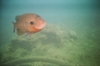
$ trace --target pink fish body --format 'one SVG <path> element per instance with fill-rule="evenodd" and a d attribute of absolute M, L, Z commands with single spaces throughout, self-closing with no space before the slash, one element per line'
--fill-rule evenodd
<path fill-rule="evenodd" d="M 18 35 L 23 35 L 25 33 L 29 33 L 29 34 L 38 32 L 43 29 L 46 25 L 46 23 L 39 15 L 30 13 L 26 13 L 28 14 L 24 14 L 17 16 L 16 16 L 15 20 L 16 18 L 16 22 L 12 24 L 14 24 L 14 31 L 15 33 L 15 28 L 17 28 L 17 35 L 20 36 Z"/>

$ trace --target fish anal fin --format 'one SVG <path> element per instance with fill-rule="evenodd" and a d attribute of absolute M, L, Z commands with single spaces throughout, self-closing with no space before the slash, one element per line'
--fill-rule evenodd
<path fill-rule="evenodd" d="M 26 36 L 30 36 L 34 33 L 27 33 Z"/>
<path fill-rule="evenodd" d="M 26 32 L 20 31 L 17 27 L 17 35 L 19 36 L 25 33 Z"/>

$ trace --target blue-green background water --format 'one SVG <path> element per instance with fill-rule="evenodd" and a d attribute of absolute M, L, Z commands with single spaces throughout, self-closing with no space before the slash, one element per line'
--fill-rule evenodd
<path fill-rule="evenodd" d="M 0 10 L 1 14 L 0 12 L 1 16 L 0 14 L 1 30 L 0 34 L 1 36 L 1 45 L 4 45 L 3 41 L 4 42 L 5 42 L 11 38 L 14 34 L 13 31 L 12 33 L 13 27 L 12 22 L 15 22 L 15 16 L 18 15 L 25 13 L 34 13 L 38 14 L 44 18 L 48 23 L 52 23 L 56 25 L 59 24 L 60 26 L 61 27 L 67 29 L 66 27 L 72 27 L 74 30 L 74 27 L 80 28 L 82 28 L 77 30 L 81 30 L 86 27 L 88 26 L 92 27 L 90 26 L 96 25 L 94 26 L 98 25 L 98 22 L 95 20 L 99 19 L 99 13 L 98 6 L 99 6 L 97 1 L 91 0 L 86 0 L 82 1 L 78 0 L 67 0 L 69 1 L 64 0 L 60 1 L 56 0 L 52 1 L 48 0 L 49 1 L 44 0 L 40 1 L 40 0 L 35 1 L 30 0 L 26 1 L 28 0 L 1 0 L 1 8 Z"/>
<path fill-rule="evenodd" d="M 98 62 L 100 61 L 100 60 L 97 59 L 98 58 L 100 59 L 100 51 L 99 53 L 100 47 L 100 29 L 100 5 L 99 0 L 0 0 L 0 47 L 4 48 L 3 47 L 7 44 L 10 43 L 12 39 L 12 38 L 17 34 L 13 33 L 13 26 L 12 22 L 16 22 L 15 20 L 15 16 L 18 15 L 26 13 L 35 13 L 41 16 L 47 23 L 48 24 L 50 23 L 58 27 L 64 31 L 65 32 L 69 31 L 67 30 L 72 30 L 76 31 L 76 32 L 78 36 L 79 46 L 77 44 L 76 47 L 80 47 L 83 46 L 83 43 L 88 44 L 87 46 L 89 45 L 91 51 L 89 52 L 88 50 L 88 53 L 93 53 L 94 55 L 92 56 L 96 57 L 94 61 L 93 61 L 96 66 L 98 65 L 99 66 Z M 92 41 L 89 43 L 85 42 L 84 39 L 87 41 Z M 67 34 L 63 35 L 66 36 L 66 35 Z M 74 42 L 73 45 L 75 45 Z M 84 48 L 81 49 L 84 50 Z M 87 51 L 86 48 L 85 50 Z"/>

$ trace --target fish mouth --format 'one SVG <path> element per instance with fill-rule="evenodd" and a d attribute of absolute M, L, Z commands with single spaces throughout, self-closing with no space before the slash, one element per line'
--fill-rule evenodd
<path fill-rule="evenodd" d="M 43 29 L 45 27 L 46 23 L 44 23 L 38 26 L 34 26 L 38 29 Z"/>

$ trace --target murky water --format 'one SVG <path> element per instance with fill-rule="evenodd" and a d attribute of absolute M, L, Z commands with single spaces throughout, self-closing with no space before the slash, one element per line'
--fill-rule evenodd
<path fill-rule="evenodd" d="M 0 19 L 0 43 L 1 50 L 0 53 L 0 59 L 1 66 L 3 62 L 5 66 L 6 65 L 13 65 L 22 66 L 20 65 L 27 66 L 56 66 L 61 65 L 70 66 L 99 66 L 100 64 L 100 51 L 99 53 L 100 47 L 100 23 L 100 13 L 98 0 L 86 0 L 82 1 L 78 0 L 60 0 L 62 1 L 54 0 L 41 0 L 43 1 L 37 0 L 1 0 L 1 4 Z M 13 33 L 13 27 L 14 29 L 12 22 L 16 22 L 15 20 L 15 16 L 20 15 L 25 13 L 34 13 L 39 15 L 45 20 L 47 24 L 45 28 L 41 31 L 30 36 L 23 35 L 21 36 L 17 36 L 16 33 Z M 14 60 L 19 59 L 16 61 Z M 7 62 L 10 61 L 12 62 Z M 31 56 L 31 60 L 30 58 Z"/>

